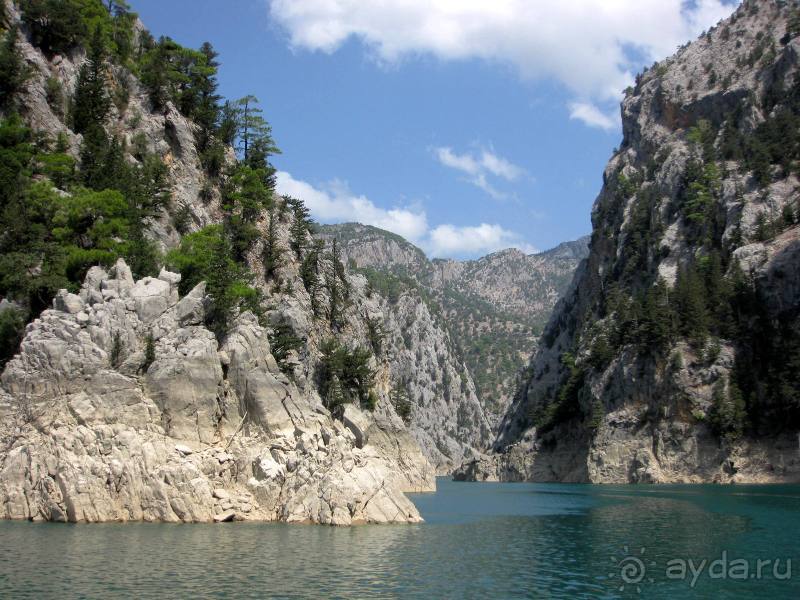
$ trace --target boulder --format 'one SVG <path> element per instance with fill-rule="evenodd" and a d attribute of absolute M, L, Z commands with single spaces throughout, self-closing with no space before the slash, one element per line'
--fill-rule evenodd
<path fill-rule="evenodd" d="M 206 286 L 206 282 L 201 282 L 195 286 L 192 290 L 177 303 L 175 311 L 175 315 L 180 325 L 184 326 L 191 325 L 199 325 L 203 323 L 205 318 L 205 308 Z"/>
<path fill-rule="evenodd" d="M 368 431 L 371 425 L 371 419 L 362 411 L 353 404 L 345 404 L 343 414 L 342 421 L 347 428 L 352 432 L 355 438 L 357 448 L 363 448 L 369 441 Z"/>
<path fill-rule="evenodd" d="M 84 302 L 79 295 L 70 293 L 64 289 L 60 289 L 53 302 L 53 305 L 56 310 L 72 314 L 76 314 L 83 310 L 84 306 Z"/>
<path fill-rule="evenodd" d="M 170 284 L 165 281 L 148 277 L 139 281 L 130 289 L 129 294 L 134 300 L 135 310 L 140 321 L 146 324 L 151 323 L 165 312 L 169 306 L 171 293 Z"/>

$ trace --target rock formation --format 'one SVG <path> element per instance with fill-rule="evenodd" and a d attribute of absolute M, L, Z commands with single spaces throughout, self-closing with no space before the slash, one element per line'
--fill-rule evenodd
<path fill-rule="evenodd" d="M 465 479 L 609 482 L 767 482 L 800 480 L 797 368 L 800 333 L 800 238 L 796 149 L 791 141 L 798 131 L 798 70 L 800 59 L 796 3 L 747 0 L 728 19 L 639 76 L 622 103 L 623 142 L 606 167 L 603 188 L 594 205 L 590 255 L 579 268 L 569 292 L 555 310 L 500 430 L 491 455 L 464 465 L 457 477 Z"/>
<path fill-rule="evenodd" d="M 512 399 L 519 375 L 555 304 L 565 291 L 578 264 L 588 253 L 588 237 L 562 244 L 549 251 L 528 255 L 517 249 L 499 251 L 476 260 L 428 259 L 423 251 L 401 237 L 374 227 L 357 224 L 323 226 L 321 235 L 340 239 L 344 256 L 353 266 L 389 283 L 393 292 L 424 298 L 434 307 L 436 327 L 449 338 L 449 354 L 458 357 L 455 365 L 466 382 L 465 397 L 473 387 L 491 428 L 494 432 Z M 454 389 L 450 394 L 458 405 L 459 391 Z"/>
<path fill-rule="evenodd" d="M 181 276 L 164 270 L 158 277 L 134 281 L 126 264 L 120 259 L 110 274 L 98 267 L 91 269 L 79 294 L 59 293 L 53 307 L 28 326 L 20 352 L 3 371 L 0 428 L 0 518 L 88 522 L 116 520 L 177 521 L 275 520 L 334 524 L 412 522 L 421 520 L 416 509 L 402 492 L 434 489 L 433 471 L 396 414 L 382 406 L 373 415 L 347 405 L 343 421 L 333 419 L 315 395 L 301 392 L 279 369 L 271 353 L 267 332 L 250 312 L 241 314 L 221 347 L 204 324 L 204 283 L 180 299 L 176 288 Z"/>

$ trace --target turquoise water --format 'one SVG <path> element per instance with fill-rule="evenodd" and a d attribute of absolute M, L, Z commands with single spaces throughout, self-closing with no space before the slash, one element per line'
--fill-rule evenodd
<path fill-rule="evenodd" d="M 626 597 L 661 598 L 800 598 L 800 486 L 617 486 L 455 483 L 439 478 L 439 492 L 412 496 L 427 522 L 417 526 L 365 526 L 349 528 L 243 523 L 216 525 L 117 524 L 71 525 L 0 522 L 0 598 L 198 598 L 329 597 L 497 598 L 516 597 L 609 598 Z M 757 560 L 771 561 L 757 573 Z"/>

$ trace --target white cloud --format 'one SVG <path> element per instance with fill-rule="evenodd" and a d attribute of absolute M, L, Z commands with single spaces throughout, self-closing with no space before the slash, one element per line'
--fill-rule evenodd
<path fill-rule="evenodd" d="M 509 181 L 513 181 L 524 175 L 524 170 L 505 159 L 494 154 L 484 149 L 481 156 L 481 165 L 488 171 L 497 176 Z"/>
<path fill-rule="evenodd" d="M 732 12 L 733 6 L 725 0 L 585 0 L 578 1 L 484 0 L 385 0 L 378 2 L 359 0 L 270 0 L 271 17 L 286 30 L 293 47 L 333 53 L 351 37 L 359 38 L 379 61 L 394 62 L 408 56 L 429 54 L 443 60 L 483 59 L 513 65 L 523 78 L 552 78 L 560 82 L 579 100 L 616 101 L 641 65 L 631 54 L 631 49 L 646 62 L 664 58 L 684 43 Z"/>
<path fill-rule="evenodd" d="M 460 257 L 477 256 L 509 247 L 516 247 L 528 253 L 536 252 L 535 248 L 529 244 L 519 235 L 496 224 L 485 224 L 461 227 L 445 223 L 430 229 L 424 210 L 407 208 L 384 209 L 377 206 L 365 196 L 353 194 L 346 185 L 339 181 L 335 181 L 321 188 L 294 178 L 289 172 L 279 171 L 276 176 L 278 193 L 290 195 L 302 199 L 308 207 L 314 218 L 322 222 L 331 223 L 352 221 L 375 226 L 396 233 L 417 244 L 434 257 Z"/>
<path fill-rule="evenodd" d="M 484 191 L 495 199 L 503 199 L 508 196 L 494 187 L 488 180 L 489 175 L 508 181 L 515 181 L 525 173 L 524 169 L 499 156 L 488 150 L 484 149 L 477 155 L 467 153 L 463 154 L 458 154 L 449 147 L 438 147 L 433 149 L 433 153 L 442 165 L 462 172 L 469 176 L 467 180 Z"/>
<path fill-rule="evenodd" d="M 424 211 L 414 211 L 407 208 L 384 209 L 377 206 L 364 196 L 352 194 L 344 183 L 336 181 L 328 185 L 326 189 L 319 189 L 306 182 L 295 179 L 287 172 L 279 171 L 276 176 L 277 182 L 276 189 L 281 194 L 286 194 L 302 199 L 308 207 L 315 218 L 323 222 L 344 222 L 353 221 L 376 226 L 396 233 L 412 241 L 420 241 L 428 231 L 427 217 Z"/>
<path fill-rule="evenodd" d="M 433 256 L 480 255 L 511 247 L 515 247 L 527 253 L 533 253 L 537 250 L 531 245 L 521 240 L 520 236 L 495 224 L 482 223 L 477 226 L 467 226 L 461 227 L 448 224 L 440 225 L 430 231 L 429 239 L 426 244 L 426 250 Z"/>
<path fill-rule="evenodd" d="M 586 102 L 573 102 L 569 104 L 570 114 L 570 119 L 582 121 L 586 126 L 602 129 L 608 131 L 616 128 L 619 124 L 619 119 L 615 114 L 614 116 L 606 114 L 593 104 Z"/>

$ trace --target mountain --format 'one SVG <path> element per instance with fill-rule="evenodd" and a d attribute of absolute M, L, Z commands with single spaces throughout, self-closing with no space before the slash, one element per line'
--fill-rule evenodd
<path fill-rule="evenodd" d="M 448 430 L 428 437 L 427 455 L 460 461 L 472 446 L 485 447 L 490 438 L 469 380 L 460 377 L 460 363 L 451 360 L 421 297 L 403 297 L 396 312 L 384 314 L 385 300 L 370 290 L 366 277 L 346 270 L 337 249 L 314 241 L 303 201 L 274 194 L 274 169 L 268 159 L 275 150 L 269 127 L 251 97 L 226 103 L 216 94 L 217 57 L 209 44 L 195 51 L 166 38 L 155 40 L 124 4 L 94 0 L 2 3 L 3 42 L 0 51 L 0 205 L 0 501 L 0 518 L 56 521 L 191 521 L 272 520 L 337 524 L 420 521 L 419 513 L 403 492 L 434 490 L 436 471 L 405 423 L 411 414 L 424 423 L 426 406 L 411 407 L 402 387 L 409 365 L 396 357 L 400 329 L 410 338 L 414 369 L 426 369 L 413 388 L 425 402 L 449 386 L 466 391 L 457 416 L 470 425 L 459 429 L 454 415 Z"/>
<path fill-rule="evenodd" d="M 465 261 L 428 259 L 423 251 L 401 237 L 374 227 L 351 223 L 321 226 L 320 235 L 328 239 L 337 238 L 341 244 L 343 256 L 354 269 L 362 272 L 391 299 L 397 290 L 416 289 L 430 300 L 440 313 L 438 323 L 452 341 L 454 353 L 462 358 L 480 401 L 493 428 L 497 426 L 513 395 L 519 372 L 529 356 L 553 307 L 566 289 L 578 264 L 588 253 L 588 237 L 562 244 L 550 251 L 528 255 L 516 249 L 503 250 L 475 260 Z"/>
<path fill-rule="evenodd" d="M 556 307 L 500 429 L 490 455 L 465 465 L 456 476 L 465 479 L 605 482 L 767 482 L 800 480 L 797 437 L 800 426 L 800 268 L 800 219 L 797 136 L 800 131 L 800 11 L 794 2 L 747 0 L 732 15 L 672 56 L 640 74 L 622 102 L 623 142 L 604 170 L 604 185 L 592 210 L 593 229 L 589 258 L 577 271 L 569 291 Z"/>

